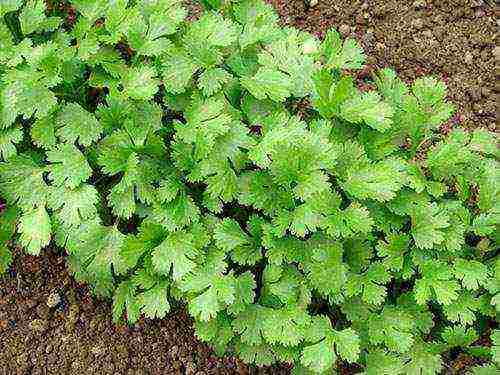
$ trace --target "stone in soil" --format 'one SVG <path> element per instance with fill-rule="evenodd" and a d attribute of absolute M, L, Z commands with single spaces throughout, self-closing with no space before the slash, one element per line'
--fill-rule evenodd
<path fill-rule="evenodd" d="M 48 297 L 46 303 L 49 308 L 53 308 L 57 306 L 58 306 L 61 301 L 61 298 L 58 292 L 52 292 Z"/>

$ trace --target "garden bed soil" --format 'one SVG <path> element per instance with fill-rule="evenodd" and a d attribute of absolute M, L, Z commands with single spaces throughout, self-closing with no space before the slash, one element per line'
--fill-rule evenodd
<path fill-rule="evenodd" d="M 76 283 L 68 273 L 62 256 L 46 249 L 41 257 L 35 258 L 16 251 L 14 264 L 10 272 L 0 279 L 0 374 L 183 374 L 190 375 L 229 374 L 288 374 L 290 369 L 283 367 L 253 370 L 233 358 L 220 359 L 206 346 L 195 339 L 191 320 L 181 308 L 160 321 L 140 321 L 135 327 L 117 326 L 111 322 L 110 301 L 95 300 L 87 288 Z M 320 0 L 316 6 L 308 7 L 302 0 L 294 1 L 269 0 L 279 11 L 283 24 L 292 25 L 321 36 L 332 26 L 336 26 L 344 35 L 351 35 L 361 42 L 367 53 L 369 68 L 360 74 L 359 79 L 368 79 L 370 70 L 376 67 L 393 67 L 407 82 L 426 74 L 433 74 L 445 80 L 449 87 L 449 98 L 457 105 L 458 113 L 454 120 L 469 128 L 486 127 L 495 131 L 496 121 L 495 53 L 496 21 L 493 6 L 479 0 L 462 0 L 408 1 L 392 0 L 370 1 L 344 0 Z M 472 358 L 460 354 L 446 363 L 445 374 L 462 374 L 475 362 Z M 343 369 L 343 374 L 351 374 L 353 370 Z"/>

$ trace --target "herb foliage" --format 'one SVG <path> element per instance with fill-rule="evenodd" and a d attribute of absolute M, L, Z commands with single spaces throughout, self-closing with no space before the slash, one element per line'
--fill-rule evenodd
<path fill-rule="evenodd" d="M 483 359 L 485 364 L 472 370 L 476 374 L 498 373 L 500 332 L 493 329 L 500 313 L 500 269 L 498 228 L 500 216 L 498 147 L 496 135 L 480 129 L 470 132 L 457 129 L 443 137 L 439 126 L 449 120 L 455 108 L 446 101 L 446 85 L 434 78 L 421 78 L 408 86 L 387 68 L 374 76 L 375 90 L 359 90 L 353 72 L 364 67 L 365 56 L 355 40 L 344 40 L 332 29 L 322 42 L 302 31 L 280 27 L 273 9 L 260 0 L 204 1 L 206 9 L 197 20 L 189 21 L 181 0 L 73 0 L 76 17 L 66 19 L 57 2 L 9 0 L 0 3 L 0 194 L 8 204 L 0 219 L 0 270 L 7 270 L 12 257 L 8 244 L 17 243 L 34 256 L 51 243 L 67 251 L 68 266 L 77 279 L 89 283 L 97 294 L 113 298 L 113 319 L 165 318 L 173 303 L 186 303 L 200 339 L 210 342 L 219 354 L 232 352 L 250 364 L 295 363 L 295 374 L 328 373 L 341 361 L 359 364 L 367 374 L 435 374 L 443 370 L 443 356 L 458 348 Z M 312 105 L 300 117 L 294 108 L 297 102 L 309 101 Z M 491 349 L 475 342 L 491 331 Z"/>

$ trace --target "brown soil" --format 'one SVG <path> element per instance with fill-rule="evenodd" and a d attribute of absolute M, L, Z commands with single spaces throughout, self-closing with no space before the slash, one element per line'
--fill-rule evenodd
<path fill-rule="evenodd" d="M 115 326 L 111 321 L 110 301 L 99 301 L 92 298 L 87 288 L 76 283 L 67 273 L 63 258 L 47 250 L 39 259 L 17 253 L 11 272 L 0 279 L 0 374 L 175 374 L 198 375 L 221 374 L 288 374 L 287 368 L 251 369 L 232 358 L 218 359 L 208 347 L 196 340 L 189 317 L 181 309 L 160 321 L 142 321 L 134 327 Z M 496 23 L 493 7 L 480 0 L 422 0 L 412 1 L 390 0 L 373 1 L 349 0 L 319 0 L 318 5 L 308 8 L 303 0 L 268 0 L 278 9 L 283 22 L 322 35 L 330 26 L 336 26 L 343 34 L 355 37 L 365 46 L 370 67 L 393 67 L 406 80 L 410 81 L 422 75 L 431 73 L 447 80 L 450 90 L 450 99 L 456 103 L 461 120 L 468 127 L 484 126 L 494 130 L 496 119 L 495 88 L 495 60 L 494 56 Z M 446 373 L 464 373 L 464 367 L 450 364 Z M 351 370 L 344 370 L 344 374 L 353 374 Z M 467 361 L 459 357 L 462 364 Z"/>
<path fill-rule="evenodd" d="M 178 375 L 281 374 L 286 370 L 270 369 L 252 370 L 233 358 L 220 359 L 205 345 L 196 340 L 190 319 L 182 309 L 178 309 L 163 320 L 153 321 L 140 321 L 135 327 L 119 326 L 112 324 L 110 302 L 95 300 L 87 288 L 79 284 L 67 273 L 64 258 L 50 251 L 45 251 L 41 257 L 33 257 L 16 252 L 15 260 L 10 272 L 0 279 L 0 375 L 13 374 L 115 374 L 140 375 L 153 374 Z"/>

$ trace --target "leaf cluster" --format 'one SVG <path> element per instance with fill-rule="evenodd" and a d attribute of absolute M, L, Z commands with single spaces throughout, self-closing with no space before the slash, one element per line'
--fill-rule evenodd
<path fill-rule="evenodd" d="M 477 374 L 497 373 L 499 362 L 500 331 L 491 329 L 500 314 L 500 268 L 498 227 L 500 220 L 498 145 L 496 135 L 484 130 L 454 130 L 446 137 L 439 130 L 455 110 L 446 100 L 446 86 L 430 76 L 406 85 L 391 69 L 382 69 L 373 76 L 374 90 L 359 90 L 355 71 L 362 68 L 366 57 L 354 39 L 343 40 L 334 29 L 321 41 L 302 31 L 280 27 L 273 9 L 260 0 L 204 1 L 207 8 L 196 20 L 186 21 L 187 12 L 180 0 L 125 1 L 73 0 L 77 20 L 69 23 L 41 0 L 10 0 L 0 4 L 0 193 L 9 208 L 0 217 L 0 271 L 7 269 L 12 257 L 8 244 L 14 242 L 34 256 L 51 244 L 67 251 L 68 266 L 77 279 L 91 284 L 95 293 L 113 298 L 114 321 L 165 317 L 175 303 L 184 303 L 195 321 L 197 335 L 221 353 L 234 353 L 249 364 L 294 363 L 296 374 L 327 374 L 341 361 L 359 364 L 367 374 L 438 374 L 443 368 L 442 356 L 457 348 L 491 361 L 473 372 Z M 491 330 L 492 349 L 475 343 Z M 312 104 L 305 114 L 296 114 L 298 101 Z"/>

